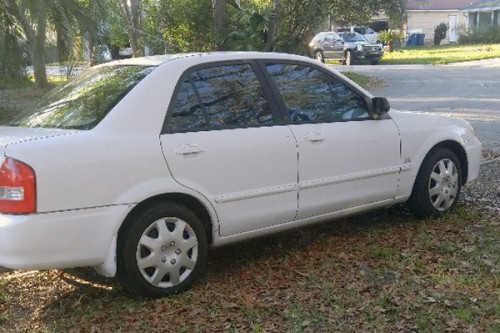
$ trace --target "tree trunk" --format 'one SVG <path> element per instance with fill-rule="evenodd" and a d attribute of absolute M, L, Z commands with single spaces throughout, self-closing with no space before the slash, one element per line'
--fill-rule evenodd
<path fill-rule="evenodd" d="M 133 51 L 134 57 L 141 56 L 143 55 L 142 45 L 141 41 L 142 23 L 142 8 L 140 0 L 118 0 L 118 4 L 121 10 L 127 25 L 127 28 L 129 37 L 130 45 Z"/>
<path fill-rule="evenodd" d="M 218 33 L 219 33 L 225 28 L 226 24 L 226 0 L 213 0 L 214 12 L 215 26 Z"/>
<path fill-rule="evenodd" d="M 224 44 L 224 40 L 223 36 L 224 34 L 224 30 L 226 26 L 226 0 L 212 0 L 213 6 L 214 20 L 216 31 L 217 36 L 219 41 L 218 40 L 217 50 L 225 50 Z"/>
<path fill-rule="evenodd" d="M 266 40 L 266 42 L 263 51 L 268 52 L 270 52 L 274 50 L 275 43 L 276 39 L 276 36 L 279 20 L 281 9 L 281 0 L 275 0 L 274 8 L 274 12 L 272 17 L 269 23 L 269 29 L 267 33 Z"/>
<path fill-rule="evenodd" d="M 46 72 L 45 50 L 46 34 L 46 28 L 47 22 L 45 8 L 43 8 L 43 13 L 38 13 L 38 16 L 36 17 L 37 25 L 37 29 L 32 36 L 34 40 L 30 41 L 32 56 L 32 60 L 35 80 L 35 84 L 37 88 L 44 88 L 48 87 L 48 82 Z"/>
<path fill-rule="evenodd" d="M 48 84 L 45 65 L 45 46 L 47 22 L 47 13 L 45 4 L 42 2 L 37 3 L 36 12 L 32 13 L 31 19 L 35 21 L 36 25 L 36 30 L 31 25 L 27 15 L 15 0 L 8 0 L 6 3 L 7 7 L 13 15 L 19 22 L 29 43 L 34 72 L 35 82 L 36 88 L 46 88 Z"/>

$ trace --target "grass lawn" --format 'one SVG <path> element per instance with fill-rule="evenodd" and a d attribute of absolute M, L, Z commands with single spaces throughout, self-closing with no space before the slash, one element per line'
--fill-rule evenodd
<path fill-rule="evenodd" d="M 0 331 L 51 332 L 372 332 L 500 332 L 499 219 L 495 212 L 482 211 L 476 206 L 461 206 L 456 212 L 440 219 L 417 220 L 408 215 L 402 206 L 217 249 L 210 253 L 207 273 L 191 290 L 175 297 L 152 300 L 131 298 L 113 281 L 97 277 L 89 270 L 11 272 L 0 275 Z"/>
<path fill-rule="evenodd" d="M 383 58 L 380 63 L 383 64 L 441 64 L 477 60 L 500 57 L 500 44 L 470 45 L 458 45 L 429 46 L 422 46 L 406 47 L 397 49 L 393 52 L 385 52 Z"/>

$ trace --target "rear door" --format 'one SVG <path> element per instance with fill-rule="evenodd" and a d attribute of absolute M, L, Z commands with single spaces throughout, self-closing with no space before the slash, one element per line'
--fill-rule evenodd
<path fill-rule="evenodd" d="M 388 200 L 395 197 L 398 185 L 400 166 L 400 146 L 399 131 L 390 116 L 380 120 L 373 120 L 369 114 L 365 95 L 336 78 L 333 74 L 307 64 L 281 63 L 268 63 L 265 67 L 275 83 L 283 99 L 283 107 L 289 114 L 290 127 L 297 140 L 299 153 L 299 210 L 298 219 L 311 217 Z"/>
<path fill-rule="evenodd" d="M 291 130 L 280 122 L 280 116 L 276 113 L 271 100 L 258 77 L 254 63 L 244 63 L 217 64 L 196 68 L 184 74 L 176 89 L 167 116 L 161 138 L 161 145 L 169 168 L 175 180 L 181 184 L 202 194 L 213 204 L 219 219 L 221 236 L 228 236 L 247 231 L 293 221 L 297 212 L 297 146 Z"/>

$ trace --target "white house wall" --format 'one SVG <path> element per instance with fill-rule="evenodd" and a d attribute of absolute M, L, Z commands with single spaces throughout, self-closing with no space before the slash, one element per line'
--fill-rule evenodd
<path fill-rule="evenodd" d="M 413 10 L 408 12 L 407 31 L 411 33 L 413 31 L 420 31 L 425 34 L 425 45 L 433 45 L 434 29 L 441 23 L 449 24 L 451 14 L 457 16 L 457 26 L 466 25 L 468 24 L 468 17 L 466 13 L 456 10 L 444 11 L 417 11 Z M 449 30 L 446 37 L 440 44 L 449 44 Z"/>

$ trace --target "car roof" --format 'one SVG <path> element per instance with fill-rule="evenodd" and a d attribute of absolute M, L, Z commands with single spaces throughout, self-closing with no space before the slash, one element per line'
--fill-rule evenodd
<path fill-rule="evenodd" d="M 200 58 L 200 62 L 225 61 L 237 60 L 260 59 L 300 60 L 308 59 L 308 58 L 301 56 L 291 54 L 268 52 L 243 51 L 243 52 L 220 51 L 209 52 L 169 54 L 132 58 L 113 61 L 99 66 L 133 65 L 155 66 L 159 66 L 163 64 L 177 60 L 198 57 Z"/>

